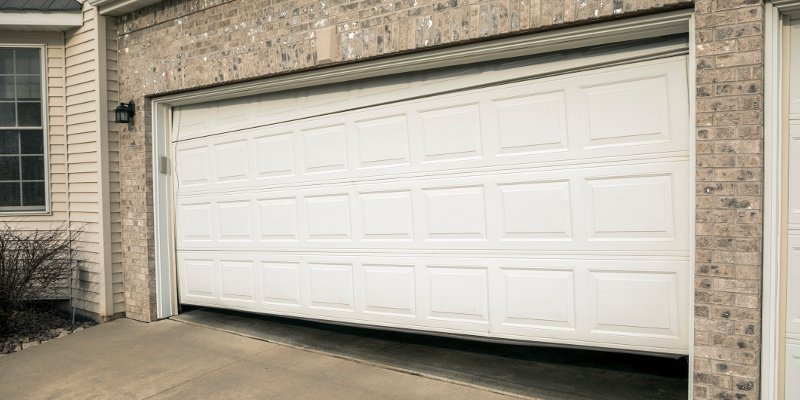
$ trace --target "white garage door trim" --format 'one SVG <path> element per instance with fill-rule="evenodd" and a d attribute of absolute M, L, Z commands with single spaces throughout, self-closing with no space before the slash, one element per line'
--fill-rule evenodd
<path fill-rule="evenodd" d="M 290 76 L 283 78 L 268 79 L 260 84 L 248 84 L 246 89 L 231 86 L 221 90 L 217 89 L 159 98 L 153 101 L 153 131 L 155 135 L 153 154 L 155 166 L 160 166 L 162 156 L 167 155 L 169 135 L 171 124 L 171 110 L 173 106 L 234 97 L 243 93 L 265 92 L 295 87 L 307 86 L 330 79 L 331 70 L 326 70 L 328 74 L 309 72 L 302 77 Z M 172 315 L 176 309 L 176 299 L 173 242 L 172 244 L 171 215 L 168 185 L 169 178 L 160 172 L 161 168 L 154 168 L 156 222 L 156 274 L 158 317 L 163 318 Z M 662 15 L 658 18 L 650 17 L 628 20 L 623 24 L 604 24 L 583 29 L 583 33 L 593 38 L 584 43 L 596 44 L 597 37 L 603 37 L 601 31 L 605 29 L 617 32 L 624 30 L 625 34 L 608 35 L 609 41 L 629 39 L 647 37 L 665 32 L 673 33 L 686 31 L 688 27 L 688 12 L 676 12 Z M 415 67 L 409 67 L 409 61 L 397 58 L 394 67 L 384 59 L 372 65 L 379 64 L 383 74 L 406 71 L 410 68 L 423 68 L 424 64 L 419 64 Z M 445 60 L 452 57 L 460 61 L 477 61 L 481 50 L 474 47 L 464 47 L 464 51 L 473 53 L 473 58 L 465 57 L 461 59 L 458 52 L 448 48 Z M 657 56 L 675 52 L 675 47 L 651 48 L 635 55 L 639 58 Z M 559 41 L 551 34 L 542 46 L 534 46 L 528 43 L 528 52 L 534 54 L 538 51 L 548 51 L 554 49 L 553 43 Z M 572 42 L 566 41 L 564 47 L 579 46 L 582 42 L 580 28 L 562 32 L 572 38 Z M 584 63 L 598 64 L 618 62 L 612 54 L 591 59 L 583 58 Z M 344 66 L 337 70 L 346 73 L 349 67 L 357 69 L 362 65 L 361 78 L 378 72 L 374 70 L 364 72 L 363 66 L 372 63 L 365 63 L 352 66 Z M 493 50 L 499 46 L 487 45 L 482 50 L 486 58 L 503 58 Z M 520 38 L 514 38 L 514 43 L 520 47 Z M 569 68 L 581 68 L 580 61 Z M 519 51 L 511 55 L 522 55 Z M 421 56 L 420 60 L 424 61 L 426 57 Z M 437 52 L 424 54 L 430 56 Z M 693 247 L 689 254 L 693 256 Z M 534 37 L 530 42 L 536 42 Z M 358 73 L 352 76 L 359 77 Z M 692 206 L 690 214 L 694 211 Z"/>

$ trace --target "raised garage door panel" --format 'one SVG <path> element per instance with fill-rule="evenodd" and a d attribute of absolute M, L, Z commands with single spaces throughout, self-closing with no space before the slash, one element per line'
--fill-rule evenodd
<path fill-rule="evenodd" d="M 682 353 L 688 348 L 689 186 L 686 58 L 676 57 L 497 85 L 402 100 L 427 74 L 409 75 L 396 90 L 397 102 L 338 111 L 336 99 L 347 97 L 353 86 L 259 97 L 180 108 L 175 112 L 175 212 L 180 300 L 185 303 L 377 325 L 504 338 Z M 263 102 L 271 102 L 276 113 L 269 124 L 261 125 Z M 304 102 L 313 110 L 330 103 L 330 113 L 302 116 Z M 466 87 L 481 71 L 448 80 Z M 511 77 L 524 75 L 525 68 L 505 71 Z M 233 120 L 228 133 L 219 128 Z M 374 89 L 385 100 L 387 92 Z"/>

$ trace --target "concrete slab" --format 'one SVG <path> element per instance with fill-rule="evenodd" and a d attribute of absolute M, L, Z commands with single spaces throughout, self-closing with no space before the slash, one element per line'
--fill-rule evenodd
<path fill-rule="evenodd" d="M 234 399 L 262 399 L 266 398 L 287 399 L 362 400 L 383 399 L 387 400 L 426 399 L 455 399 L 498 400 L 510 398 L 499 394 L 421 377 L 286 347 L 279 347 L 215 371 L 202 379 L 196 379 L 153 397 L 157 399 L 189 399 L 206 398 L 208 393 L 214 393 L 214 397 Z"/>
<path fill-rule="evenodd" d="M 300 320 L 212 309 L 199 308 L 185 312 L 174 318 L 230 331 L 269 341 L 328 353 L 449 380 L 463 382 L 517 395 L 550 400 L 652 400 L 685 399 L 688 394 L 688 360 L 629 354 L 545 347 L 508 345 L 333 325 Z"/>
<path fill-rule="evenodd" d="M 276 346 L 272 344 L 168 320 L 150 324 L 121 319 L 104 324 L 0 358 L 0 398 L 145 398 L 240 360 Z"/>
<path fill-rule="evenodd" d="M 312 352 L 286 347 L 190 324 L 168 320 L 147 324 L 123 319 L 107 323 L 0 358 L 0 400 L 58 398 L 83 399 L 209 398 L 236 399 L 347 399 L 388 398 L 473 399 L 502 400 L 508 397 L 487 391 L 412 375 Z"/>

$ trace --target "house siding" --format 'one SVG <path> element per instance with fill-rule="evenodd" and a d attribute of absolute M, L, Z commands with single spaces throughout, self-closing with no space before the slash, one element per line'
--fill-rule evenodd
<path fill-rule="evenodd" d="M 78 308 L 100 314 L 102 303 L 103 281 L 101 267 L 103 257 L 100 241 L 102 237 L 101 224 L 100 168 L 97 150 L 98 130 L 95 116 L 97 83 L 95 79 L 97 52 L 95 36 L 97 19 L 94 10 L 90 8 L 83 8 L 83 26 L 66 34 L 66 104 L 69 210 L 69 219 L 74 226 L 83 227 L 82 259 L 81 272 L 78 284 L 80 290 Z"/>
<path fill-rule="evenodd" d="M 107 156 L 109 204 L 110 220 L 109 219 L 110 239 L 109 246 L 112 276 L 111 280 L 112 284 L 113 314 L 123 314 L 125 310 L 124 299 L 122 263 L 122 228 L 120 194 L 119 133 L 115 124 L 109 123 L 107 127 Z M 117 34 L 116 25 L 112 20 L 104 24 L 106 30 L 104 40 L 105 45 L 106 95 L 106 107 L 104 111 L 107 116 L 107 121 L 114 121 L 114 109 L 119 105 L 117 63 Z"/>
<path fill-rule="evenodd" d="M 316 30 L 334 25 L 339 46 L 331 61 L 338 64 L 395 54 L 526 33 L 695 6 L 697 151 L 695 303 L 694 398 L 699 399 L 757 399 L 759 390 L 761 252 L 763 180 L 763 1 L 755 0 L 655 1 L 651 0 L 579 1 L 536 0 L 430 1 L 426 0 L 387 2 L 365 0 L 359 1 L 169 0 L 117 18 L 120 97 L 137 102 L 135 122 L 120 131 L 120 177 L 125 308 L 127 317 L 148 321 L 155 318 L 154 236 L 153 227 L 150 98 L 165 93 L 202 88 L 310 68 L 317 64 Z"/>
<path fill-rule="evenodd" d="M 7 222 L 22 230 L 49 229 L 61 226 L 84 230 L 79 243 L 79 273 L 74 292 L 76 306 L 86 316 L 102 321 L 122 314 L 124 298 L 122 293 L 121 254 L 121 227 L 119 220 L 118 138 L 115 133 L 108 136 L 108 162 L 103 166 L 99 143 L 104 136 L 98 113 L 98 69 L 109 65 L 115 69 L 116 52 L 112 51 L 112 62 L 99 63 L 98 58 L 97 10 L 87 4 L 83 5 L 83 26 L 66 32 L 0 32 L 0 43 L 46 44 L 47 113 L 51 212 L 45 215 L 0 214 L 0 222 Z M 103 192 L 101 176 L 103 169 L 109 170 L 111 190 Z M 116 42 L 115 28 L 112 24 L 109 42 Z M 116 101 L 116 84 L 112 84 L 114 92 L 107 97 Z M 113 285 L 107 285 L 106 276 L 111 271 Z M 110 74 L 109 80 L 116 80 L 116 74 Z M 110 99 L 105 109 L 112 105 Z"/>

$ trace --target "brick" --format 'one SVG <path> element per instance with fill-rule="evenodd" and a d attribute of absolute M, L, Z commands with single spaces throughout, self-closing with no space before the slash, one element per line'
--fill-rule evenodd
<path fill-rule="evenodd" d="M 697 45 L 697 53 L 706 56 L 712 55 L 732 53 L 737 51 L 737 40 L 733 39 L 728 40 L 721 40 L 712 42 L 702 43 Z"/>
<path fill-rule="evenodd" d="M 693 390 L 693 398 L 696 400 L 703 400 L 708 399 L 708 387 L 699 384 L 695 384 Z"/>
<path fill-rule="evenodd" d="M 749 51 L 745 52 L 741 52 L 730 54 L 724 54 L 715 56 L 715 66 L 722 68 L 736 66 L 758 64 L 762 64 L 763 52 L 761 51 Z"/>
<path fill-rule="evenodd" d="M 713 386 L 719 388 L 732 388 L 732 378 L 728 376 L 724 375 L 719 375 L 708 373 L 695 373 L 694 378 L 694 383 L 699 384 L 703 384 Z"/>
<path fill-rule="evenodd" d="M 759 22 L 759 23 L 763 21 L 763 7 L 757 6 L 737 10 L 737 21 L 741 23 L 742 22 Z"/>
<path fill-rule="evenodd" d="M 714 388 L 708 393 L 709 399 L 722 400 L 754 400 L 758 398 L 756 394 L 752 393 L 738 393 L 734 391 L 720 389 L 718 388 Z"/>
<path fill-rule="evenodd" d="M 723 10 L 740 8 L 760 4 L 762 0 L 720 0 L 716 2 L 716 10 Z"/>
<path fill-rule="evenodd" d="M 715 96 L 736 96 L 748 94 L 757 94 L 762 92 L 761 81 L 739 81 L 734 83 L 724 83 L 715 85 Z"/>
<path fill-rule="evenodd" d="M 732 10 L 725 12 L 715 12 L 703 14 L 698 14 L 696 17 L 696 28 L 702 28 L 713 27 L 734 24 L 738 21 L 738 15 L 736 11 Z"/>
<path fill-rule="evenodd" d="M 724 40 L 732 38 L 738 38 L 752 36 L 759 36 L 763 34 L 763 31 L 761 23 L 756 23 L 748 22 L 748 23 L 726 26 L 721 26 L 715 29 L 714 34 L 715 40 Z"/>

